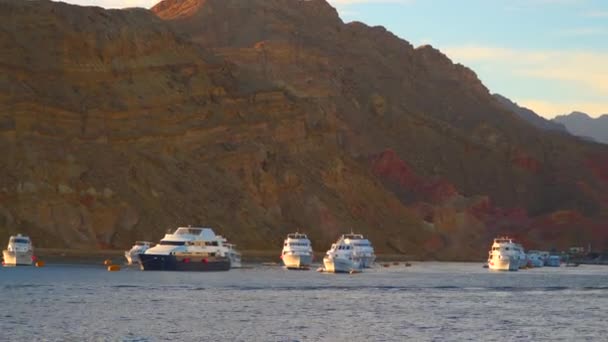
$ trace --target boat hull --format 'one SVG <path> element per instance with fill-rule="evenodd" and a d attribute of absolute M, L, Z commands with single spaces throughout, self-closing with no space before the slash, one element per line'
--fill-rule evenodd
<path fill-rule="evenodd" d="M 490 270 L 499 271 L 517 271 L 519 268 L 520 263 L 519 260 L 515 260 L 511 258 L 504 258 L 502 259 L 495 259 L 489 260 L 488 265 L 488 266 Z"/>
<path fill-rule="evenodd" d="M 3 250 L 3 261 L 5 266 L 31 266 L 33 263 L 33 254 L 31 251 L 25 252 L 16 252 L 5 250 Z"/>
<path fill-rule="evenodd" d="M 359 265 L 357 265 L 352 261 L 347 259 L 339 258 L 329 258 L 325 257 L 323 261 L 325 271 L 331 273 L 350 273 L 354 271 L 359 271 L 360 269 Z"/>
<path fill-rule="evenodd" d="M 125 257 L 127 261 L 127 264 L 130 265 L 136 264 L 140 262 L 139 255 L 140 254 L 131 254 L 129 251 L 125 252 Z"/>
<path fill-rule="evenodd" d="M 211 256 L 183 255 L 179 256 L 173 255 L 145 254 L 139 254 L 140 268 L 145 271 L 196 271 L 200 272 L 209 271 L 228 271 L 231 267 L 230 259 L 226 257 Z"/>
<path fill-rule="evenodd" d="M 371 267 L 375 261 L 375 256 L 365 256 L 360 258 L 361 267 L 364 268 L 371 268 Z"/>
<path fill-rule="evenodd" d="M 282 259 L 284 264 L 287 269 L 305 269 L 309 268 L 312 262 L 312 255 L 297 255 L 285 254 Z"/>

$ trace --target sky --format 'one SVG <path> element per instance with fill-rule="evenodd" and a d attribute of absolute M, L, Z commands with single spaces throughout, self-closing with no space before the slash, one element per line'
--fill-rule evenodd
<path fill-rule="evenodd" d="M 608 113 L 608 0 L 329 0 L 345 22 L 360 21 L 372 26 L 381 25 L 415 46 L 429 44 L 442 51 L 455 62 L 463 64 L 474 70 L 485 85 L 494 93 L 499 93 L 547 118 L 577 110 L 587 113 L 593 117 Z M 137 7 L 152 7 L 158 0 L 69 0 L 65 2 L 83 5 L 96 5 L 108 8 Z"/>

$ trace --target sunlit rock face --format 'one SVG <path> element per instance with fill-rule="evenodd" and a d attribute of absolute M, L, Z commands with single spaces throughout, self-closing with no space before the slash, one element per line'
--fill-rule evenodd
<path fill-rule="evenodd" d="M 489 239 L 496 233 L 512 233 L 541 248 L 560 247 L 573 243 L 579 223 L 589 224 L 584 237 L 600 240 L 606 232 L 608 179 L 603 174 L 606 147 L 538 130 L 499 105 L 473 72 L 429 46 L 416 48 L 382 28 L 342 22 L 335 10 L 324 1 L 272 0 L 231 0 L 165 1 L 148 10 L 107 10 L 43 1 L 8 0 L 0 2 L 0 70 L 0 192 L 0 235 L 4 238 L 17 231 L 30 234 L 38 247 L 123 248 L 136 239 L 158 240 L 167 228 L 189 224 L 210 225 L 245 249 L 277 249 L 287 231 L 304 230 L 320 250 L 351 229 L 368 235 L 379 252 L 442 258 L 485 257 Z"/>

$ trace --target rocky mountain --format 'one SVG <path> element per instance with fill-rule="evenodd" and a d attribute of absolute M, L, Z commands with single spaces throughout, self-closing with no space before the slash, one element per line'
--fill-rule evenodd
<path fill-rule="evenodd" d="M 586 138 L 590 138 L 595 141 L 608 144 L 608 114 L 605 114 L 597 118 L 593 118 L 585 113 L 575 111 L 569 114 L 556 116 L 552 121 L 564 125 L 571 134 Z"/>
<path fill-rule="evenodd" d="M 531 247 L 561 248 L 590 241 L 608 242 L 608 148 L 533 127 L 496 101 L 471 70 L 455 63 L 432 46 L 415 47 L 382 28 L 343 22 L 334 9 L 323 0 L 173 0 L 161 2 L 152 9 L 106 10 L 45 1 L 0 0 L 0 149 L 7 156 L 0 160 L 0 237 L 19 231 L 32 235 L 37 246 L 125 248 L 136 239 L 157 240 L 167 228 L 188 224 L 212 225 L 244 249 L 277 249 L 285 233 L 298 229 L 309 233 L 317 250 L 322 250 L 342 232 L 353 229 L 369 236 L 380 252 L 458 259 L 485 256 L 489 239 L 497 233 L 515 234 Z"/>
<path fill-rule="evenodd" d="M 504 106 L 504 108 L 516 114 L 521 118 L 525 120 L 533 125 L 538 128 L 545 130 L 567 133 L 566 127 L 562 124 L 558 122 L 552 120 L 548 120 L 542 117 L 533 111 L 527 108 L 519 106 L 518 104 L 503 96 L 499 94 L 493 94 L 494 98 L 500 103 Z"/>

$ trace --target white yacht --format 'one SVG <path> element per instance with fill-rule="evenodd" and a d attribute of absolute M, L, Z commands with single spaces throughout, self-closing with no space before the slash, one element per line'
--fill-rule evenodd
<path fill-rule="evenodd" d="M 356 234 L 352 233 L 343 235 L 345 242 L 350 245 L 354 247 L 354 258 L 360 261 L 362 268 L 370 268 L 375 261 L 376 257 L 374 252 L 374 248 L 369 240 L 364 238 L 362 234 Z"/>
<path fill-rule="evenodd" d="M 527 267 L 528 263 L 528 259 L 523 247 L 520 243 L 515 243 L 514 246 L 515 253 L 519 255 L 519 269 L 522 269 Z"/>
<path fill-rule="evenodd" d="M 139 258 L 139 254 L 141 254 L 151 247 L 152 247 L 153 243 L 146 241 L 136 241 L 135 243 L 130 250 L 126 251 L 125 252 L 125 257 L 127 260 L 128 265 L 132 265 L 138 263 L 139 263 L 140 259 Z"/>
<path fill-rule="evenodd" d="M 536 268 L 543 267 L 544 265 L 544 263 L 539 253 L 538 253 L 534 251 L 530 251 L 528 254 L 528 258 L 532 267 Z"/>
<path fill-rule="evenodd" d="M 199 271 L 212 271 L 227 270 L 241 267 L 241 254 L 235 249 L 235 245 L 228 243 L 224 237 L 216 235 L 212 228 L 190 227 L 179 227 L 172 233 L 165 234 L 162 240 L 155 246 L 148 249 L 139 255 L 141 268 L 145 270 L 176 270 Z"/>
<path fill-rule="evenodd" d="M 311 243 L 306 234 L 296 232 L 288 234 L 286 240 L 285 238 L 281 256 L 281 258 L 284 264 L 287 269 L 308 269 L 312 263 L 313 257 L 313 252 Z"/>
<path fill-rule="evenodd" d="M 31 266 L 35 258 L 32 243 L 29 237 L 19 234 L 18 235 L 9 237 L 9 242 L 6 250 L 3 250 L 3 265 L 8 266 Z"/>
<path fill-rule="evenodd" d="M 517 271 L 520 267 L 520 253 L 517 249 L 516 244 L 511 238 L 505 237 L 500 237 L 494 239 L 489 255 L 488 262 L 488 266 L 490 270 L 509 271 Z"/>
<path fill-rule="evenodd" d="M 362 268 L 360 259 L 356 259 L 354 251 L 354 246 L 348 243 L 342 235 L 338 241 L 331 246 L 330 250 L 328 250 L 323 260 L 324 270 L 331 273 L 349 273 L 361 271 Z"/>
<path fill-rule="evenodd" d="M 560 256 L 556 255 L 549 255 L 546 260 L 545 262 L 545 266 L 552 267 L 560 267 L 561 263 L 561 259 Z"/>

